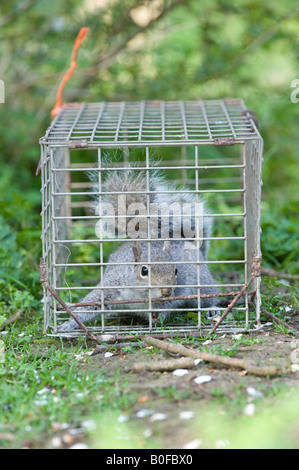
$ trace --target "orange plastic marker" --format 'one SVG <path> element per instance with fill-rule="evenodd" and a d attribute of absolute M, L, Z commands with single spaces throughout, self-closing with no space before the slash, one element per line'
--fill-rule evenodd
<path fill-rule="evenodd" d="M 56 96 L 56 102 L 51 112 L 52 119 L 54 119 L 59 112 L 62 106 L 62 96 L 63 90 L 67 82 L 70 78 L 77 66 L 76 59 L 78 50 L 81 45 L 83 40 L 89 31 L 89 28 L 82 27 L 79 32 L 76 39 L 73 50 L 71 60 L 71 64 L 69 68 L 65 74 L 59 86 Z"/>

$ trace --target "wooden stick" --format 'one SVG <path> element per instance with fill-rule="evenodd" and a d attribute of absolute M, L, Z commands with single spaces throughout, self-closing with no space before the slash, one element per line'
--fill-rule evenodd
<path fill-rule="evenodd" d="M 3 440 L 9 441 L 13 442 L 15 440 L 15 436 L 14 435 L 10 433 L 6 433 L 0 432 L 0 439 Z"/>
<path fill-rule="evenodd" d="M 147 335 L 144 339 L 145 342 L 151 345 L 162 349 L 172 353 L 179 354 L 186 357 L 191 357 L 195 359 L 202 359 L 203 361 L 210 362 L 227 366 L 244 369 L 250 374 L 262 376 L 267 376 L 276 375 L 280 374 L 282 369 L 271 366 L 258 366 L 254 364 L 247 360 L 240 359 L 212 354 L 206 352 L 198 351 L 193 349 L 189 349 L 179 344 L 162 341 L 151 337 Z"/>
<path fill-rule="evenodd" d="M 298 336 L 299 336 L 299 331 L 297 331 L 293 329 L 288 326 L 281 320 L 273 314 L 267 311 L 265 308 L 261 307 L 261 311 L 270 318 L 277 323 L 283 326 L 288 329 L 288 331 Z"/>
<path fill-rule="evenodd" d="M 292 280 L 297 280 L 299 279 L 299 275 L 279 272 L 273 269 L 264 267 L 262 268 L 261 269 L 261 274 L 265 276 L 276 277 L 283 279 Z"/>
<path fill-rule="evenodd" d="M 166 297 L 162 297 L 152 298 L 152 302 L 162 302 L 180 300 L 188 300 L 197 299 L 199 295 L 193 294 L 195 295 L 187 295 Z M 149 302 L 149 298 L 141 298 L 137 299 L 132 299 L 112 301 L 104 301 L 104 305 L 117 305 Z M 201 294 L 199 298 L 213 298 L 234 296 L 240 293 L 238 291 L 233 291 L 231 292 L 223 293 L 205 294 Z M 88 307 L 97 306 L 101 307 L 102 303 L 100 302 L 77 302 L 79 303 L 68 304 L 71 308 L 84 307 Z"/>
<path fill-rule="evenodd" d="M 261 264 L 261 258 L 259 257 L 253 257 L 252 262 L 252 271 L 250 279 L 245 284 L 243 287 L 234 298 L 227 308 L 223 313 L 218 321 L 212 328 L 209 333 L 209 334 L 213 334 L 214 332 L 222 322 L 224 319 L 226 317 L 233 307 L 247 290 L 249 286 L 250 286 L 255 279 L 256 277 L 260 276 Z"/>
<path fill-rule="evenodd" d="M 1 325 L 0 330 L 1 331 L 5 329 L 8 324 L 12 323 L 22 316 L 24 314 L 24 310 L 20 310 L 20 311 L 16 313 L 16 314 L 4 321 L 3 325 Z"/>
<path fill-rule="evenodd" d="M 150 371 L 169 371 L 178 369 L 183 368 L 187 369 L 194 368 L 196 364 L 195 363 L 194 359 L 187 357 L 183 357 L 176 359 L 163 360 L 151 362 L 151 361 L 135 363 L 128 371 L 136 372 L 140 372 L 145 370 Z"/>
<path fill-rule="evenodd" d="M 69 308 L 58 295 L 52 287 L 48 285 L 47 278 L 47 272 L 46 265 L 43 258 L 41 258 L 40 261 L 40 277 L 43 288 L 47 289 L 53 296 L 62 306 L 77 323 L 92 340 L 97 342 L 98 344 L 98 339 L 93 335 L 76 315 Z"/>
<path fill-rule="evenodd" d="M 151 334 L 151 338 L 167 339 L 172 338 L 186 338 L 190 337 L 192 338 L 197 337 L 204 338 L 207 333 L 202 331 L 188 331 L 190 332 L 161 333 L 155 334 Z M 125 341 L 142 340 L 145 338 L 145 334 L 135 335 L 121 335 L 103 334 L 97 336 L 98 340 L 102 342 L 109 343 L 114 343 L 120 341 Z"/>

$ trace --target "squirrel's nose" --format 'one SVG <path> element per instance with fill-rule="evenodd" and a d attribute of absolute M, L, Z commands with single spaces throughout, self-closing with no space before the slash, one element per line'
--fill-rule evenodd
<path fill-rule="evenodd" d="M 170 297 L 172 294 L 172 288 L 162 288 L 161 291 L 162 296 L 165 297 Z"/>

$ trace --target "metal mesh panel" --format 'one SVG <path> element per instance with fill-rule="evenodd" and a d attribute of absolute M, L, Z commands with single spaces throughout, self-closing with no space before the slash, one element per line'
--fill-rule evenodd
<path fill-rule="evenodd" d="M 217 287 L 221 293 L 240 290 L 248 280 L 253 254 L 260 254 L 260 201 L 262 142 L 251 113 L 247 111 L 242 100 L 230 99 L 214 101 L 70 104 L 64 107 L 41 140 L 43 252 L 48 272 L 48 282 L 62 299 L 71 307 L 79 303 L 87 293 L 97 290 L 100 307 L 91 307 L 100 314 L 96 326 L 90 326 L 93 332 L 127 334 L 154 332 L 186 332 L 212 328 L 203 316 L 208 307 L 203 306 L 199 295 L 206 290 L 199 279 L 202 264 L 207 265 L 217 280 Z M 113 264 L 120 265 L 119 261 L 109 261 L 109 253 L 113 252 L 117 243 L 131 243 L 123 237 L 100 237 L 95 229 L 96 223 L 106 220 L 90 210 L 91 198 L 104 196 L 103 183 L 108 172 L 128 170 L 132 158 L 140 171 L 146 172 L 148 178 L 157 166 L 152 164 L 151 155 L 159 157 L 159 168 L 173 184 L 179 184 L 181 192 L 205 199 L 214 219 L 214 231 L 208 238 L 210 245 L 208 260 L 196 259 L 197 275 L 189 284 L 198 297 L 197 306 L 177 308 L 175 319 L 160 327 L 153 320 L 154 285 L 149 282 L 149 304 L 145 310 L 149 313 L 146 320 L 126 320 L 131 314 L 145 308 L 132 303 L 126 311 L 122 305 L 114 307 L 112 314 L 104 303 L 105 287 L 103 283 L 105 269 Z M 57 326 L 68 317 L 56 300 L 44 290 L 45 331 L 57 335 Z M 253 324 L 246 295 L 244 301 L 236 306 L 227 321 L 217 330 L 228 331 L 239 331 Z M 152 236 L 148 233 L 143 239 L 148 245 L 148 266 L 156 265 L 151 256 Z M 254 283 L 257 306 L 255 319 L 259 320 L 260 279 Z M 86 174 L 87 169 L 98 180 L 98 188 L 94 189 Z M 153 192 L 148 181 L 145 194 L 148 203 Z M 148 208 L 144 216 L 149 224 L 152 216 Z M 203 239 L 197 234 L 193 240 L 200 246 Z M 77 330 L 66 335 L 76 336 L 81 332 Z M 192 264 L 186 259 L 178 264 Z M 226 306 L 219 306 L 219 314 Z M 131 285 L 132 292 L 139 286 Z"/>
<path fill-rule="evenodd" d="M 62 111 L 53 122 L 41 142 L 63 144 L 71 142 L 82 141 L 82 145 L 91 146 L 111 146 L 118 142 L 124 143 L 163 144 L 189 142 L 208 143 L 218 139 L 231 137 L 236 143 L 243 139 L 260 138 L 252 118 L 248 113 L 242 100 L 228 99 L 226 100 L 183 102 L 171 102 L 157 101 L 143 102 L 89 103 L 65 105 Z"/>

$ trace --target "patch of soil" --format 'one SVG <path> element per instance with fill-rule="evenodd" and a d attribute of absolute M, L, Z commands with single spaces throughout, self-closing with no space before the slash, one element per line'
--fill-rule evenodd
<path fill-rule="evenodd" d="M 299 340 L 294 335 L 277 332 L 272 326 L 254 333 L 243 334 L 239 343 L 234 352 L 233 357 L 248 359 L 260 366 L 272 365 L 281 368 L 283 373 L 279 375 L 270 377 L 263 377 L 247 374 L 242 370 L 204 362 L 200 363 L 183 376 L 177 376 L 170 372 L 150 372 L 145 370 L 138 373 L 129 372 L 135 362 L 154 361 L 171 358 L 168 354 L 162 351 L 149 354 L 142 350 L 137 348 L 128 352 L 120 352 L 110 357 L 106 357 L 103 353 L 91 356 L 80 367 L 103 370 L 107 376 L 113 377 L 118 370 L 118 382 L 121 388 L 121 393 L 136 393 L 139 398 L 129 413 L 130 420 L 137 423 L 143 430 L 155 436 L 158 425 L 159 431 L 159 436 L 162 440 L 164 448 L 181 448 L 189 442 L 195 439 L 197 434 L 192 427 L 192 419 L 188 420 L 183 418 L 181 412 L 190 412 L 194 418 L 200 416 L 201 412 L 213 403 L 221 404 L 221 409 L 231 409 L 235 406 L 235 412 L 240 414 L 240 409 L 248 402 L 258 400 L 270 401 L 275 398 L 275 394 L 286 387 L 297 387 L 299 383 L 299 372 L 292 372 L 290 368 L 292 362 L 299 362 Z M 205 346 L 207 351 L 218 354 L 217 347 L 229 351 L 236 345 L 236 341 L 231 334 L 222 335 Z M 194 382 L 195 378 L 202 375 L 207 375 L 211 377 L 210 381 L 199 385 Z M 248 395 L 248 386 L 262 394 L 262 398 Z M 139 419 L 138 413 L 145 409 L 152 415 Z M 153 413 L 158 413 L 165 418 L 158 422 L 153 419 Z M 298 328 L 298 319 L 288 323 L 291 328 Z M 198 347 L 202 347 L 202 341 L 198 341 Z"/>

